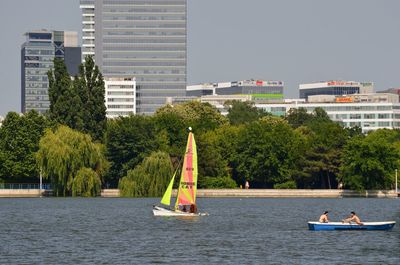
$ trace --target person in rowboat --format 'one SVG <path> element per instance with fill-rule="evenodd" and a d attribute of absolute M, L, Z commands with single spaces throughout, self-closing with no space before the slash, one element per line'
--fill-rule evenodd
<path fill-rule="evenodd" d="M 349 217 L 343 220 L 342 219 L 342 223 L 349 223 L 354 222 L 359 225 L 363 225 L 363 224 L 360 219 L 356 214 L 354 211 L 352 211 Z"/>
<path fill-rule="evenodd" d="M 319 221 L 321 223 L 327 223 L 329 222 L 328 217 L 328 211 L 326 211 L 320 216 Z"/>

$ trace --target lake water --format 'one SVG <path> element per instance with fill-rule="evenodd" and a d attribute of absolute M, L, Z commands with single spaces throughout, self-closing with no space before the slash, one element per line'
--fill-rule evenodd
<path fill-rule="evenodd" d="M 400 199 L 313 199 L 229 198 L 223 199 L 199 198 L 199 210 L 209 212 L 209 216 L 185 219 L 152 217 L 152 207 L 159 199 L 56 198 L 35 198 L 33 199 L 0 199 L 0 223 L 2 228 L 0 238 L 0 264 L 160 264 L 341 264 L 400 264 Z M 331 221 L 341 220 L 351 211 L 355 210 L 363 221 L 372 221 L 395 220 L 397 224 L 392 231 L 308 231 L 307 221 L 316 220 L 324 210 L 329 210 Z"/>

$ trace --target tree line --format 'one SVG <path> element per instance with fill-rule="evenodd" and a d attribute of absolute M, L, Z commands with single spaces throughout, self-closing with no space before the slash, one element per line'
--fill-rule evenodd
<path fill-rule="evenodd" d="M 90 56 L 80 67 L 78 76 L 71 79 L 62 60 L 55 59 L 54 68 L 49 73 L 49 87 L 50 109 L 46 115 L 39 115 L 35 110 L 22 115 L 12 112 L 8 113 L 0 130 L 0 182 L 37 182 L 40 174 L 52 184 L 55 194 L 59 196 L 97 196 L 102 187 L 119 187 L 123 196 L 161 196 L 169 180 L 180 165 L 187 138 L 187 128 L 192 126 L 198 146 L 199 188 L 238 188 L 248 180 L 253 188 L 339 188 L 360 190 L 369 189 L 393 189 L 394 173 L 400 162 L 400 131 L 383 129 L 365 134 L 358 128 L 344 128 L 331 120 L 323 109 L 317 108 L 312 114 L 303 109 L 293 109 L 283 117 L 277 117 L 257 108 L 250 102 L 227 101 L 228 115 L 223 116 L 210 104 L 193 101 L 172 106 L 167 104 L 151 116 L 135 115 L 106 120 L 104 98 L 104 83 L 102 75 Z"/>

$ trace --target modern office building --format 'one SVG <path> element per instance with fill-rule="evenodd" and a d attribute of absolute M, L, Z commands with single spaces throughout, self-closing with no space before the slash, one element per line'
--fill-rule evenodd
<path fill-rule="evenodd" d="M 115 118 L 121 116 L 126 116 L 136 113 L 136 83 L 135 78 L 108 78 L 104 78 L 105 86 L 105 103 L 107 108 L 106 113 L 107 118 Z"/>
<path fill-rule="evenodd" d="M 46 112 L 49 108 L 50 104 L 48 94 L 48 80 L 47 73 L 53 66 L 53 61 L 55 57 L 61 58 L 65 60 L 70 75 L 75 75 L 77 74 L 81 56 L 77 41 L 77 32 L 54 31 L 40 30 L 25 33 L 27 39 L 21 48 L 21 112 L 26 112 L 34 109 L 41 113 Z"/>
<path fill-rule="evenodd" d="M 335 100 L 331 102 L 298 102 L 274 104 L 256 104 L 256 107 L 261 108 L 277 116 L 285 116 L 289 111 L 291 109 L 305 108 L 309 113 L 313 112 L 315 108 L 319 107 L 325 110 L 330 118 L 346 127 L 352 127 L 356 126 L 361 127 L 362 131 L 365 133 L 369 131 L 383 128 L 394 129 L 392 128 L 400 129 L 400 105 L 398 97 L 396 101 L 396 95 L 387 95 L 382 97 L 376 96 L 380 94 L 370 94 L 368 95 L 352 95 L 355 97 L 336 97 L 340 100 Z"/>
<path fill-rule="evenodd" d="M 187 13 L 187 0 L 175 0 L 171 1 L 161 0 L 80 0 L 80 6 L 82 13 L 82 56 L 93 55 L 96 63 L 105 77 L 135 77 L 137 84 L 137 102 L 136 107 L 137 113 L 152 114 L 160 107 L 164 105 L 167 97 L 186 96 L 186 59 L 187 27 L 186 23 Z"/>
<path fill-rule="evenodd" d="M 373 82 L 365 82 L 343 81 L 325 81 L 323 82 L 319 82 L 304 84 L 300 84 L 299 87 L 300 94 L 300 98 L 306 99 L 310 96 L 317 95 L 339 95 L 360 94 L 373 93 Z"/>
<path fill-rule="evenodd" d="M 345 127 L 352 127 L 357 126 L 361 128 L 364 133 L 369 131 L 383 128 L 394 129 L 400 129 L 400 105 L 398 95 L 388 93 L 384 94 L 370 93 L 372 94 L 358 94 L 343 96 L 319 95 L 309 97 L 312 100 L 307 102 L 303 99 L 286 99 L 279 103 L 256 103 L 255 106 L 268 112 L 276 116 L 284 116 L 292 109 L 305 108 L 309 113 L 313 112 L 315 108 L 320 107 L 326 111 L 330 119 L 337 122 Z M 225 115 L 228 113 L 225 104 L 229 100 L 248 101 L 254 101 L 251 95 L 204 95 L 199 97 L 193 96 L 189 97 L 179 97 L 171 98 L 167 103 L 172 105 L 191 100 L 197 100 L 204 103 L 209 103 L 217 108 L 221 114 Z"/>
<path fill-rule="evenodd" d="M 22 46 L 21 53 L 21 112 L 27 112 L 34 109 L 40 113 L 44 113 L 49 109 L 48 82 L 47 72 L 53 67 L 53 62 L 55 51 L 54 45 L 52 41 L 52 33 L 47 31 L 35 31 L 24 34 L 28 37 L 26 41 Z"/>
<path fill-rule="evenodd" d="M 241 81 L 226 82 L 214 83 L 205 83 L 197 85 L 192 85 L 187 87 L 187 96 L 193 96 L 220 95 L 218 96 L 227 95 L 244 95 L 251 96 L 254 102 L 282 102 L 284 95 L 283 93 L 284 85 L 283 81 L 275 81 L 253 80 L 245 80 Z"/>

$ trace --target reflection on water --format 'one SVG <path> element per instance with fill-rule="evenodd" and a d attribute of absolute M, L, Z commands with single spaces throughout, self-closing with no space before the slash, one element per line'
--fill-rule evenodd
<path fill-rule="evenodd" d="M 192 217 L 188 218 L 156 217 L 152 216 L 152 205 L 158 202 L 158 199 L 78 199 L 39 198 L 35 199 L 0 199 L 2 232 L 0 244 L 0 264 L 143 264 L 147 263 L 238 264 L 400 264 L 400 199 L 263 199 L 259 198 L 199 199 L 199 210 L 209 212 L 210 216 Z M 324 210 L 328 210 L 332 221 L 342 220 L 351 211 L 356 211 L 362 221 L 397 221 L 395 228 L 390 231 L 308 231 L 307 221 L 316 220 Z"/>

